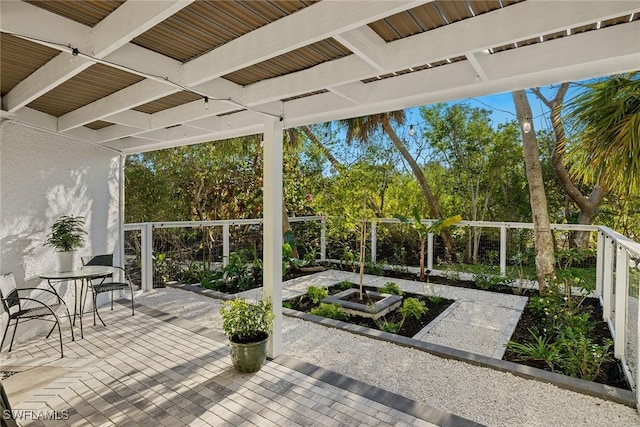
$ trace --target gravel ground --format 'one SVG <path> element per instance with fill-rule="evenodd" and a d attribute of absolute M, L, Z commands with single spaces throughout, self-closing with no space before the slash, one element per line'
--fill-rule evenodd
<path fill-rule="evenodd" d="M 422 352 L 379 341 L 297 319 L 285 317 L 283 323 L 284 353 L 299 359 L 408 397 L 413 399 L 490 426 L 595 426 L 640 427 L 640 417 L 636 410 L 622 405 L 561 389 L 549 384 L 523 379 L 509 374 L 456 361 L 444 359 Z M 220 301 L 177 289 L 164 288 L 136 297 L 136 302 L 197 322 L 203 326 L 220 330 L 221 320 L 219 314 Z"/>

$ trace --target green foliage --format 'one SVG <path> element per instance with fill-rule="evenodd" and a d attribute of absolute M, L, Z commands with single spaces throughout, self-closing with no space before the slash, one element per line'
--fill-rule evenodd
<path fill-rule="evenodd" d="M 258 341 L 265 338 L 271 331 L 273 324 L 273 317 L 271 304 L 265 301 L 261 301 L 255 304 L 251 304 L 245 299 L 235 299 L 225 301 L 223 307 L 219 310 L 223 320 L 223 331 L 232 341 L 243 343 Z"/>
<path fill-rule="evenodd" d="M 353 284 L 352 282 L 348 281 L 340 281 L 336 286 L 342 290 L 346 290 L 352 288 Z"/>
<path fill-rule="evenodd" d="M 393 282 L 387 282 L 377 290 L 381 293 L 389 294 L 401 296 L 403 293 L 397 284 Z"/>
<path fill-rule="evenodd" d="M 412 297 L 404 299 L 402 306 L 399 310 L 403 317 L 403 320 L 409 317 L 413 317 L 414 319 L 419 320 L 427 311 L 427 309 L 424 302 Z"/>
<path fill-rule="evenodd" d="M 435 295 L 433 296 L 429 296 L 428 298 L 431 303 L 440 305 L 444 300 L 444 298 L 440 296 Z"/>
<path fill-rule="evenodd" d="M 537 334 L 534 330 L 528 329 L 534 341 L 523 344 L 510 341 L 507 344 L 506 348 L 516 354 L 519 360 L 537 360 L 545 362 L 550 369 L 554 368 L 556 363 L 560 357 L 561 347 L 560 345 L 552 341 L 551 337 Z"/>
<path fill-rule="evenodd" d="M 568 269 L 572 267 L 576 264 L 583 261 L 589 257 L 593 257 L 595 255 L 593 250 L 589 249 L 573 248 L 566 248 L 564 249 L 560 249 L 556 251 L 556 261 L 559 268 Z"/>
<path fill-rule="evenodd" d="M 311 310 L 310 313 L 316 315 L 333 319 L 338 320 L 346 320 L 350 317 L 348 313 L 345 312 L 341 306 L 337 304 L 333 304 L 321 303 L 320 306 Z"/>
<path fill-rule="evenodd" d="M 397 333 L 401 329 L 403 322 L 391 322 L 387 320 L 383 315 L 382 317 L 374 320 L 377 326 L 381 331 L 391 333 Z"/>
<path fill-rule="evenodd" d="M 307 289 L 306 296 L 315 304 L 319 304 L 321 300 L 328 297 L 328 290 L 325 286 L 321 287 L 309 286 Z"/>
<path fill-rule="evenodd" d="M 383 272 L 383 266 L 380 264 L 369 261 L 366 261 L 364 265 L 364 272 L 365 274 L 376 275 L 381 276 Z"/>
<path fill-rule="evenodd" d="M 601 364 L 612 360 L 610 353 L 612 343 L 609 339 L 602 343 L 598 343 L 589 338 L 596 324 L 596 320 L 592 318 L 591 310 L 585 310 L 582 306 L 585 297 L 571 295 L 571 285 L 573 281 L 552 283 L 548 287 L 548 293 L 543 297 L 534 297 L 530 298 L 528 305 L 533 314 L 541 318 L 541 323 L 536 331 L 530 330 L 532 338 L 530 342 L 521 343 L 509 342 L 506 347 L 516 354 L 520 360 L 543 360 L 551 370 L 587 380 L 593 380 L 601 374 Z"/>
<path fill-rule="evenodd" d="M 506 285 L 509 281 L 507 277 L 498 276 L 490 274 L 483 272 L 477 272 L 473 277 L 476 284 L 479 288 L 485 290 L 489 290 L 495 288 L 499 286 Z"/>
<path fill-rule="evenodd" d="M 50 232 L 44 244 L 46 246 L 50 246 L 60 252 L 66 252 L 73 251 L 80 248 L 84 243 L 85 236 L 87 233 L 84 229 L 85 222 L 84 217 L 76 216 L 68 216 L 66 215 L 61 217 L 51 225 Z"/>

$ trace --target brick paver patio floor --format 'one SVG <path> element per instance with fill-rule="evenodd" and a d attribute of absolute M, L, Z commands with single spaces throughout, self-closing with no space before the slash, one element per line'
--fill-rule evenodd
<path fill-rule="evenodd" d="M 71 343 L 68 325 L 64 339 L 65 358 L 61 359 L 55 334 L 45 341 L 40 337 L 14 347 L 12 353 L 2 352 L 2 370 L 29 370 L 13 375 L 13 381 L 26 378 L 31 368 L 56 370 L 56 375 L 51 380 L 23 385 L 32 388 L 23 400 L 15 402 L 9 390 L 9 398 L 22 426 L 210 426 L 344 426 L 357 425 L 376 426 L 399 425 L 424 426 L 472 426 L 474 422 L 310 364 L 298 361 L 285 355 L 270 361 L 257 374 L 238 374 L 232 369 L 226 337 L 217 332 L 144 306 L 137 305 L 136 314 L 133 318 L 125 305 L 117 304 L 113 312 L 103 307 L 102 312 L 108 327 L 92 326 L 91 316 L 86 316 L 84 338 Z M 56 416 L 57 420 L 43 419 Z"/>

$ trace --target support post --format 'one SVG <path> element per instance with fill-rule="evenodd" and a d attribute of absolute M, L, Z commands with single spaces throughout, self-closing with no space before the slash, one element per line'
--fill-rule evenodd
<path fill-rule="evenodd" d="M 433 239 L 434 235 L 431 233 L 428 234 L 427 243 L 427 270 L 433 270 L 433 248 L 434 244 Z"/>
<path fill-rule="evenodd" d="M 602 231 L 598 231 L 597 236 L 597 247 L 596 270 L 596 286 L 595 293 L 596 297 L 602 297 L 603 295 L 604 266 L 604 249 L 605 239 Z"/>
<path fill-rule="evenodd" d="M 629 271 L 629 255 L 626 249 L 616 243 L 616 259 L 615 308 L 615 325 L 614 348 L 614 357 L 620 359 L 625 353 L 626 342 L 627 316 L 628 283 Z"/>
<path fill-rule="evenodd" d="M 320 251 L 321 251 L 320 255 L 320 259 L 323 261 L 326 260 L 326 234 L 327 230 L 326 223 L 326 217 L 322 216 L 321 223 Z"/>
<path fill-rule="evenodd" d="M 141 280 L 141 284 L 143 291 L 149 291 L 153 289 L 153 235 L 152 237 L 153 227 L 151 223 L 146 223 L 141 230 L 141 243 L 142 247 L 141 254 L 142 261 Z"/>
<path fill-rule="evenodd" d="M 377 235 L 376 237 L 377 231 L 377 224 L 375 221 L 371 221 L 371 262 L 376 264 L 377 260 Z"/>
<path fill-rule="evenodd" d="M 228 223 L 224 223 L 226 224 L 223 224 L 223 267 L 227 266 L 229 262 L 230 248 L 229 235 L 230 237 L 230 227 Z"/>
<path fill-rule="evenodd" d="M 500 228 L 500 276 L 506 276 L 507 246 L 507 228 L 505 224 L 502 224 Z"/>
<path fill-rule="evenodd" d="M 604 244 L 604 257 L 603 264 L 604 262 L 603 270 L 604 274 L 603 281 L 603 321 L 611 320 L 613 292 L 613 270 L 614 248 L 613 242 L 607 238 Z"/>
<path fill-rule="evenodd" d="M 282 246 L 283 242 L 282 229 L 283 172 L 283 151 L 282 147 L 283 133 L 283 122 L 277 117 L 267 117 L 264 123 L 264 141 L 263 152 L 264 158 L 263 181 L 263 210 L 264 214 L 263 233 L 264 239 L 263 250 L 264 270 L 263 299 L 271 302 L 274 316 L 273 332 L 270 336 L 267 351 L 268 357 L 273 358 L 281 354 L 282 350 Z"/>

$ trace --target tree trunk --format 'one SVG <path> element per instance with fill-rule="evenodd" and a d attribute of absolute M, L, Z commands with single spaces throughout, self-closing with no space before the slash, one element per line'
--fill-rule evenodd
<path fill-rule="evenodd" d="M 563 83 L 552 100 L 548 100 L 537 87 L 533 90 L 536 95 L 551 110 L 551 121 L 554 132 L 555 138 L 554 150 L 551 159 L 555 174 L 558 180 L 569 199 L 577 205 L 580 211 L 578 218 L 578 223 L 587 225 L 592 224 L 598 213 L 598 208 L 606 193 L 602 187 L 598 185 L 594 186 L 588 198 L 584 196 L 581 192 L 574 184 L 564 164 L 564 158 L 566 142 L 566 136 L 561 116 L 564 97 L 569 87 L 569 83 Z M 588 247 L 590 232 L 584 232 L 578 231 L 573 233 L 572 244 L 579 248 L 585 249 Z"/>
<path fill-rule="evenodd" d="M 427 202 L 431 216 L 436 219 L 441 219 L 442 217 L 437 201 L 426 179 L 422 170 L 393 129 L 387 117 L 382 119 L 382 124 L 385 131 L 389 136 L 395 146 L 409 165 L 413 172 L 422 190 Z M 449 230 L 443 230 L 441 234 L 445 245 L 446 257 L 452 260 L 454 253 L 454 243 Z"/>
<path fill-rule="evenodd" d="M 313 131 L 307 126 L 302 126 L 300 128 L 310 141 L 325 155 L 333 167 L 337 169 L 341 164 L 317 137 Z"/>
<path fill-rule="evenodd" d="M 535 237 L 536 270 L 540 294 L 545 295 L 547 284 L 555 278 L 555 262 L 553 238 L 550 228 L 550 223 L 546 195 L 544 185 L 538 145 L 531 117 L 532 117 L 530 106 L 524 91 L 520 90 L 512 93 L 518 119 L 522 123 L 526 120 L 531 122 L 531 128 L 527 131 L 523 130 L 523 148 L 527 179 L 529 187 L 531 207 L 532 211 Z"/>

